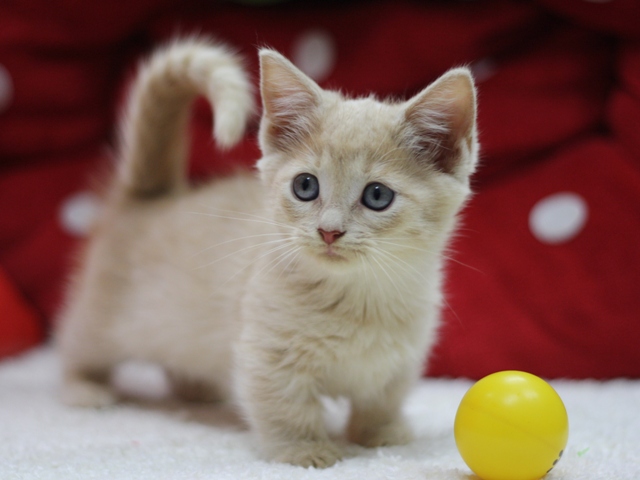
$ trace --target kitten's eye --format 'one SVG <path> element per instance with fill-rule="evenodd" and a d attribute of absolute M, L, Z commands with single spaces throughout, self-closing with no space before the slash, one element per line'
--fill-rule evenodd
<path fill-rule="evenodd" d="M 381 211 L 390 206 L 394 199 L 395 193 L 388 187 L 379 183 L 371 183 L 364 189 L 361 201 L 366 207 L 375 211 Z"/>
<path fill-rule="evenodd" d="M 293 188 L 293 192 L 298 199 L 302 201 L 312 201 L 319 197 L 319 184 L 318 180 L 313 174 L 304 173 L 295 177 L 292 187 Z"/>

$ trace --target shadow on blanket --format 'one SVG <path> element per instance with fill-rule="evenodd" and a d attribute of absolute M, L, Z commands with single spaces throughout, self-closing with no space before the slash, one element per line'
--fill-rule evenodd
<path fill-rule="evenodd" d="M 146 409 L 159 412 L 165 412 L 173 417 L 192 423 L 200 423 L 206 425 L 238 431 L 245 431 L 249 429 L 235 405 L 223 402 L 189 401 L 178 398 L 173 395 L 168 381 L 161 368 L 155 365 L 141 362 L 127 362 L 116 369 L 113 376 L 114 387 L 122 397 L 122 404 L 139 406 Z"/>

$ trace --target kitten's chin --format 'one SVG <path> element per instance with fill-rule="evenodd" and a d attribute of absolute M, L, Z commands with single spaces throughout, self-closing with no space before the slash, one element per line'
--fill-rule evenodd
<path fill-rule="evenodd" d="M 354 266 L 357 262 L 354 254 L 346 249 L 338 247 L 329 246 L 327 247 L 319 248 L 313 250 L 312 255 L 315 261 L 326 268 L 333 268 L 342 270 Z"/>

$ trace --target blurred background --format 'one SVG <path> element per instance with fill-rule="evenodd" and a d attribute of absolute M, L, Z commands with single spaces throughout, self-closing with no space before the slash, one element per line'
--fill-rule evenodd
<path fill-rule="evenodd" d="M 439 1 L 251 1 L 153 0 L 94 2 L 75 0 L 5 0 L 0 3 L 0 358 L 14 355 L 47 341 L 74 256 L 101 206 L 92 189 L 97 175 L 109 167 L 118 110 L 139 57 L 175 35 L 210 34 L 238 49 L 257 80 L 257 47 L 270 46 L 280 51 L 325 88 L 337 88 L 349 94 L 407 99 L 452 66 L 470 65 L 478 83 L 481 166 L 474 180 L 475 196 L 466 209 L 462 226 L 449 252 L 443 325 L 440 341 L 425 371 L 428 375 L 478 378 L 496 370 L 519 369 L 547 377 L 589 378 L 640 377 L 640 3 L 635 0 Z M 217 153 L 210 135 L 211 111 L 201 100 L 193 108 L 191 176 L 196 180 L 231 172 L 239 166 L 250 168 L 259 156 L 253 124 L 245 141 L 231 152 Z"/>

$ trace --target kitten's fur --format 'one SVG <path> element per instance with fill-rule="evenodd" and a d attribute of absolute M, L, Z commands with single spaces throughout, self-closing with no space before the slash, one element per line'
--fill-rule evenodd
<path fill-rule="evenodd" d="M 468 69 L 454 69 L 407 102 L 382 102 L 372 98 L 347 99 L 338 92 L 323 90 L 278 53 L 265 49 L 260 51 L 263 112 L 260 134 L 260 180 L 248 174 L 217 180 L 195 189 L 185 182 L 186 130 L 190 101 L 199 93 L 209 96 L 215 110 L 215 140 L 227 147 L 240 138 L 252 106 L 251 89 L 238 60 L 221 47 L 199 40 L 178 42 L 158 52 L 142 68 L 130 97 L 117 172 L 100 222 L 86 250 L 59 323 L 58 338 L 64 365 L 64 397 L 72 405 L 103 406 L 117 399 L 107 383 L 111 368 L 130 358 L 160 363 L 167 371 L 178 394 L 237 400 L 269 458 L 300 465 L 326 467 L 342 457 L 338 447 L 329 439 L 322 421 L 321 395 L 349 397 L 353 409 L 347 432 L 350 440 L 366 446 L 401 444 L 412 438 L 400 412 L 403 399 L 419 375 L 435 337 L 438 318 L 443 250 L 455 224 L 455 217 L 469 193 L 469 177 L 476 165 L 475 89 Z M 380 212 L 362 205 L 363 189 L 372 182 L 380 182 L 396 192 L 392 204 Z M 302 202 L 293 194 L 292 181 L 300 173 L 311 173 L 319 180 L 319 198 Z"/>

